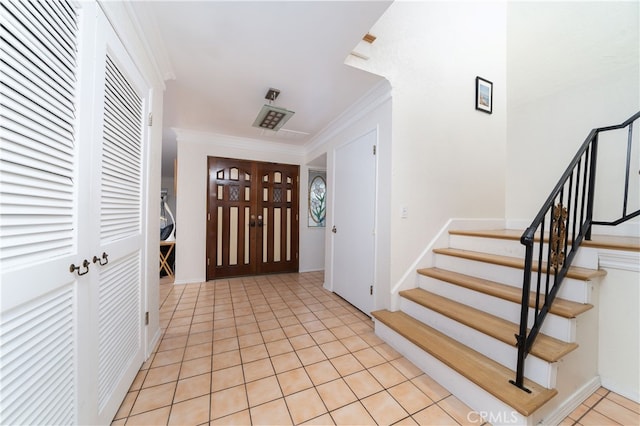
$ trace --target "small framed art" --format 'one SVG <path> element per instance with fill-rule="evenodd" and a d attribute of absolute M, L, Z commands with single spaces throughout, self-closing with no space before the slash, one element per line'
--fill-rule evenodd
<path fill-rule="evenodd" d="M 476 110 L 479 110 L 490 114 L 492 113 L 493 99 L 493 83 L 487 80 L 480 77 L 476 77 L 476 89 L 475 106 Z"/>

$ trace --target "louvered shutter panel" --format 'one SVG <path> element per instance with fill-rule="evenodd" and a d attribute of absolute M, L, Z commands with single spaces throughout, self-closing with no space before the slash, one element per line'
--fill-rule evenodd
<path fill-rule="evenodd" d="M 142 118 L 143 102 L 111 56 L 106 57 L 106 79 L 104 121 L 101 209 L 101 244 L 125 238 L 141 232 L 142 133 Z"/>
<path fill-rule="evenodd" d="M 78 13 L 75 7 L 66 2 L 24 2 L 3 0 L 0 4 L 0 262 L 3 271 L 2 290 L 4 301 L 27 287 L 30 299 L 2 312 L 0 323 L 0 424 L 76 424 L 77 399 L 75 303 L 76 295 L 71 274 L 54 280 L 42 273 L 40 282 L 21 281 L 20 274 L 7 281 L 5 271 L 43 270 L 43 265 L 74 255 L 77 248 L 77 214 L 75 209 L 77 161 L 75 136 L 76 126 L 75 106 L 76 96 Z"/>
<path fill-rule="evenodd" d="M 75 191 L 74 180 L 76 165 L 74 160 L 75 144 L 74 138 L 75 116 L 76 68 L 78 18 L 76 10 L 66 2 L 34 2 L 27 4 L 17 1 L 3 1 L 0 7 L 1 39 L 0 140 L 0 260 L 5 268 L 39 261 L 71 253 L 75 243 L 74 230 L 77 220 L 73 205 Z"/>

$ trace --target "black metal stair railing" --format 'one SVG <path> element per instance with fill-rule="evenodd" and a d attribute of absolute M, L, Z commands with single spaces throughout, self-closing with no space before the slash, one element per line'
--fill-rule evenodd
<path fill-rule="evenodd" d="M 640 111 L 619 125 L 593 129 L 589 134 L 533 221 L 520 238 L 526 249 L 519 332 L 516 336 L 518 351 L 516 378 L 510 382 L 528 392 L 524 384 L 524 372 L 525 360 L 537 336 L 582 241 L 591 239 L 592 225 L 617 225 L 640 215 L 640 209 L 632 212 L 628 212 L 631 161 L 633 144 L 633 124 L 640 116 Z M 620 218 L 610 221 L 594 221 L 593 217 L 599 135 L 604 132 L 628 128 L 627 141 L 626 166 L 622 212 Z M 530 296 L 534 298 L 532 323 L 529 325 Z"/>

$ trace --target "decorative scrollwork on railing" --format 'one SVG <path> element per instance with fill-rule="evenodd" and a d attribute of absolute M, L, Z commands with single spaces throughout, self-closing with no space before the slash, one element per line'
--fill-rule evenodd
<path fill-rule="evenodd" d="M 561 203 L 554 206 L 552 217 L 552 225 L 550 239 L 550 244 L 551 254 L 550 258 L 552 266 L 556 269 L 561 268 L 565 260 L 564 243 L 566 236 L 566 228 L 568 215 L 566 207 L 563 207 Z"/>

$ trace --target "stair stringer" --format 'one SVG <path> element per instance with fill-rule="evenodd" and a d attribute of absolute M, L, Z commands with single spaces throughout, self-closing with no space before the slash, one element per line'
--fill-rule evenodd
<path fill-rule="evenodd" d="M 388 344 L 464 403 L 473 410 L 467 416 L 476 416 L 470 418 L 470 422 L 473 418 L 482 417 L 493 425 L 523 425 L 532 426 L 536 424 L 534 416 L 525 417 L 508 405 L 498 399 L 420 348 L 380 321 L 375 321 L 375 333 Z"/>
<path fill-rule="evenodd" d="M 401 302 L 402 311 L 423 323 L 437 330 L 474 350 L 515 371 L 517 358 L 517 347 L 512 346 L 456 321 L 410 300 L 403 298 Z M 525 377 L 549 389 L 554 388 L 556 384 L 557 363 L 549 363 L 533 355 L 528 355 L 525 370 Z"/>

